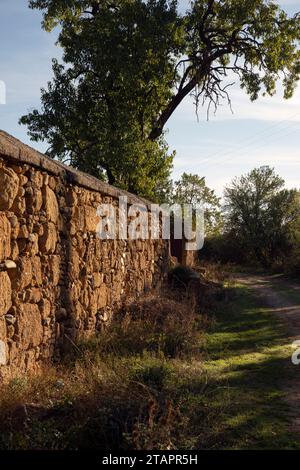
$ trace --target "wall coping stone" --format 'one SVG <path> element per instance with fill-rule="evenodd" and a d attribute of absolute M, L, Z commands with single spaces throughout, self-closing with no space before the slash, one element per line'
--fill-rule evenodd
<path fill-rule="evenodd" d="M 0 157 L 14 161 L 19 164 L 27 164 L 38 168 L 61 178 L 68 184 L 74 184 L 90 190 L 96 191 L 114 198 L 118 198 L 121 196 L 127 196 L 129 204 L 145 204 L 150 211 L 152 202 L 123 190 L 119 189 L 100 180 L 90 175 L 75 169 L 49 157 L 32 148 L 4 131 L 0 129 Z"/>

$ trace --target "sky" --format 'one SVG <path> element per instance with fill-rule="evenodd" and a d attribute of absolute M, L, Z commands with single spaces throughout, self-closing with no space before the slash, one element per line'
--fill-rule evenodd
<path fill-rule="evenodd" d="M 199 121 L 196 116 L 193 101 L 190 97 L 180 105 L 168 122 L 168 132 L 166 137 L 171 150 L 176 150 L 173 175 L 174 179 L 178 179 L 183 172 L 196 173 L 206 177 L 207 184 L 221 196 L 223 189 L 233 178 L 262 165 L 271 165 L 285 179 L 287 187 L 299 187 L 300 161 L 300 85 L 293 98 L 287 101 L 283 99 L 281 89 L 274 98 L 264 98 L 252 103 L 236 84 L 231 90 L 232 109 L 224 102 L 215 115 L 212 112 L 207 122 L 205 108 L 199 110 Z M 47 149 L 47 143 L 31 143 L 25 127 L 18 124 L 19 117 L 31 110 L 40 106 L 40 88 L 45 86 L 52 76 L 51 61 L 52 57 L 61 58 L 61 51 L 55 44 L 57 33 L 47 33 L 41 29 L 41 14 L 28 8 L 28 0 L 0 0 L 0 80 L 6 84 L 6 105 L 0 104 L 0 128 L 42 152 Z M 300 9 L 300 0 L 283 0 L 279 2 L 291 15 Z M 183 9 L 189 1 L 181 0 L 181 8 Z"/>

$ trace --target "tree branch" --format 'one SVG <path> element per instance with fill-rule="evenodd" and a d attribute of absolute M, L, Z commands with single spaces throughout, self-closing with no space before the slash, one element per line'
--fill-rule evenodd
<path fill-rule="evenodd" d="M 193 90 L 199 80 L 198 76 L 194 76 L 184 87 L 179 90 L 177 94 L 173 96 L 173 97 L 160 116 L 150 134 L 149 137 L 150 140 L 154 140 L 158 138 L 162 134 L 164 126 L 175 110 L 186 96 Z"/>

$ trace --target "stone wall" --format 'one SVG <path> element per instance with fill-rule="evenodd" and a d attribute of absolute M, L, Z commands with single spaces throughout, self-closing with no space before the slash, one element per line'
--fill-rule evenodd
<path fill-rule="evenodd" d="M 0 132 L 0 378 L 35 370 L 43 363 L 56 356 L 78 338 L 87 337 L 102 329 L 105 323 L 126 298 L 133 297 L 159 283 L 166 273 L 169 259 L 169 242 L 160 240 L 100 240 L 96 235 L 96 227 L 99 220 L 96 213 L 99 203 L 111 203 L 117 206 L 119 195 L 126 195 L 130 204 L 145 201 L 110 186 L 94 178 L 74 170 L 50 159 L 23 144 L 4 132 Z"/>

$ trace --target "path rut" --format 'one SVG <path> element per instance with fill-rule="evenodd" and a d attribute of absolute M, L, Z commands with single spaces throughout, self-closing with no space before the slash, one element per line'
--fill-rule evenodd
<path fill-rule="evenodd" d="M 249 287 L 254 294 L 262 308 L 269 307 L 272 313 L 278 317 L 286 327 L 287 337 L 287 344 L 292 346 L 293 341 L 300 340 L 300 285 L 286 280 L 282 280 L 279 276 L 263 275 L 237 275 L 237 281 Z M 287 367 L 293 367 L 291 377 L 283 381 L 282 385 L 285 399 L 289 406 L 290 410 L 291 432 L 300 433 L 300 365 L 296 366 L 290 361 Z M 292 292 L 296 295 L 288 295 L 288 291 Z M 291 356 L 293 351 L 291 347 Z"/>

